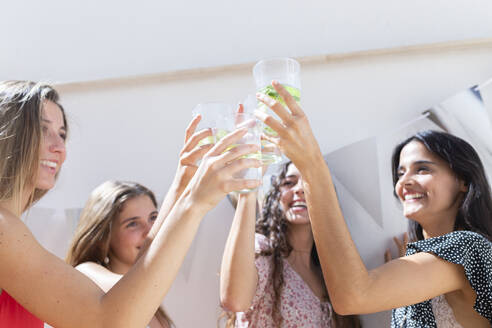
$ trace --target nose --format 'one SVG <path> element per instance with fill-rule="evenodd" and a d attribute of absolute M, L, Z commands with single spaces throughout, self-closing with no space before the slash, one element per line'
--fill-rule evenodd
<path fill-rule="evenodd" d="M 50 135 L 49 146 L 49 151 L 53 153 L 65 153 L 66 150 L 65 145 L 65 140 L 61 137 L 57 135 L 52 135 L 51 137 Z"/>
<path fill-rule="evenodd" d="M 297 183 L 294 187 L 293 189 L 294 193 L 300 195 L 304 195 L 303 184 L 302 179 L 299 179 Z"/>
<path fill-rule="evenodd" d="M 403 192 L 403 188 L 408 187 L 406 188 L 412 187 L 415 183 L 413 176 L 412 176 L 408 173 L 404 173 L 404 174 L 400 176 L 395 186 L 395 193 L 400 196 L 398 197 L 403 197 L 401 193 Z"/>
<path fill-rule="evenodd" d="M 144 234 L 147 235 L 151 229 L 155 221 L 153 220 L 148 220 L 146 225 L 145 227 Z"/>
<path fill-rule="evenodd" d="M 408 173 L 405 173 L 401 176 L 400 177 L 398 182 L 403 186 L 409 186 L 414 184 L 414 181 L 412 176 Z"/>

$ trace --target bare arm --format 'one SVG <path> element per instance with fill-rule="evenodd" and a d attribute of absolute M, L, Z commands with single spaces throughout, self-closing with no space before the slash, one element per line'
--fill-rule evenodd
<path fill-rule="evenodd" d="M 301 170 L 305 184 L 305 192 L 309 210 L 313 232 L 327 287 L 335 309 L 342 314 L 377 312 L 420 302 L 442 294 L 463 288 L 466 281 L 462 268 L 427 253 L 421 253 L 397 259 L 371 271 L 367 270 L 360 257 L 343 218 L 327 166 L 323 165 L 323 170 Z M 319 167 L 323 163 L 319 161 L 312 167 Z"/>
<path fill-rule="evenodd" d="M 196 164 L 213 145 L 208 145 L 198 146 L 199 141 L 211 135 L 211 130 L 205 130 L 194 133 L 201 119 L 199 115 L 191 121 L 186 130 L 185 135 L 184 146 L 180 152 L 178 165 L 174 179 L 166 195 L 162 204 L 157 218 L 147 236 L 142 246 L 137 258 L 141 256 L 149 246 L 166 218 L 190 181 L 198 168 Z"/>
<path fill-rule="evenodd" d="M 240 194 L 238 203 L 231 229 L 225 247 L 221 265 L 220 284 L 220 297 L 222 306 L 230 311 L 237 312 L 244 311 L 251 306 L 258 280 L 258 275 L 255 263 L 255 234 L 256 212 L 256 193 Z"/>
<path fill-rule="evenodd" d="M 248 167 L 260 167 L 259 161 L 252 159 L 237 159 L 244 155 L 258 150 L 256 146 L 248 145 L 241 145 L 225 152 L 227 147 L 237 141 L 245 134 L 246 130 L 238 130 L 225 137 L 207 153 L 192 180 L 178 200 L 148 249 L 124 277 L 105 294 L 99 287 L 88 278 L 44 249 L 37 243 L 28 229 L 19 219 L 5 211 L 0 211 L 0 287 L 8 292 L 24 307 L 43 320 L 58 328 L 95 327 L 144 327 L 151 319 L 171 285 L 204 215 L 212 208 L 230 191 L 258 187 L 259 181 L 253 180 L 237 180 L 231 177 L 238 171 Z"/>
<path fill-rule="evenodd" d="M 183 200 L 169 216 L 168 234 L 162 229 L 148 250 L 131 270 L 106 294 L 88 278 L 47 251 L 38 244 L 24 224 L 15 217 L 2 219 L 1 229 L 2 233 L 0 255 L 2 262 L 0 269 L 0 285 L 22 305 L 38 317 L 56 327 L 144 327 L 151 319 L 171 285 L 183 258 L 189 246 L 203 214 L 197 206 L 191 206 L 188 200 Z"/>
<path fill-rule="evenodd" d="M 269 97 L 260 95 L 259 99 L 271 108 L 280 118 L 281 122 L 262 112 L 257 113 L 257 117 L 274 129 L 278 134 L 278 138 L 269 138 L 292 160 L 303 176 L 304 188 L 314 237 L 329 295 L 336 311 L 341 314 L 376 312 L 423 301 L 438 295 L 463 288 L 466 279 L 460 267 L 440 259 L 430 254 L 421 253 L 392 261 L 370 272 L 366 268 L 361 259 L 345 223 L 333 185 L 331 175 L 321 153 L 306 116 L 298 104 L 282 86 L 274 83 L 273 86 L 284 99 L 288 109 Z"/>

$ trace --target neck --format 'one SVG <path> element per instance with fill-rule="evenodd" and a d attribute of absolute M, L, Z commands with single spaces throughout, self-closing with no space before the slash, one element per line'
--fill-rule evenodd
<path fill-rule="evenodd" d="M 126 274 L 130 269 L 132 267 L 124 263 L 113 257 L 111 259 L 110 257 L 109 267 L 111 272 L 122 275 Z"/>
<path fill-rule="evenodd" d="M 29 200 L 32 195 L 34 191 L 34 189 L 27 188 L 23 190 L 23 193 L 20 199 L 20 203 L 18 203 L 12 198 L 6 200 L 0 201 L 0 207 L 6 210 L 7 210 L 17 216 L 20 217 L 25 210 L 28 204 Z"/>
<path fill-rule="evenodd" d="M 422 225 L 423 235 L 425 240 L 426 239 L 441 236 L 451 232 L 454 230 L 454 223 L 455 219 L 451 222 L 447 222 L 443 223 L 443 222 L 436 224 L 430 224 Z"/>
<path fill-rule="evenodd" d="M 311 267 L 311 252 L 314 244 L 314 240 L 310 224 L 304 224 L 302 225 L 289 225 L 287 232 L 287 236 L 289 243 L 292 247 L 292 250 L 289 256 L 289 259 L 298 262 L 300 261 L 304 266 Z"/>
<path fill-rule="evenodd" d="M 424 239 L 426 239 L 441 236 L 451 232 L 454 230 L 455 222 L 456 222 L 457 210 L 451 211 L 442 215 L 432 217 L 432 218 L 428 217 L 423 220 L 419 222 L 422 227 Z"/>

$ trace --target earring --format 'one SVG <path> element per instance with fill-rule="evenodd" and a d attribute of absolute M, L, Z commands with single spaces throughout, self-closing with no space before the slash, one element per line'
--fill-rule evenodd
<path fill-rule="evenodd" d="M 104 259 L 104 263 L 107 264 L 109 263 L 109 258 L 107 255 Z"/>

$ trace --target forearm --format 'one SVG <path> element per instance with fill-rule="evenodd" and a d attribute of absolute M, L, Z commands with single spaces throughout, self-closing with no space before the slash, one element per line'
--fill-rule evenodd
<path fill-rule="evenodd" d="M 339 305 L 343 307 L 344 303 L 351 300 L 355 302 L 370 285 L 370 277 L 366 268 L 361 259 L 345 222 L 340 208 L 330 172 L 322 156 L 318 156 L 309 166 L 299 168 L 304 179 L 304 190 L 308 206 L 312 229 L 325 280 L 331 299 L 335 306 Z"/>
<path fill-rule="evenodd" d="M 142 247 L 141 248 L 137 258 L 140 258 L 147 249 L 157 234 L 166 218 L 169 214 L 186 187 L 186 183 L 181 180 L 182 176 L 177 172 L 176 176 L 167 193 L 162 204 L 157 218 L 147 236 Z"/>
<path fill-rule="evenodd" d="M 243 311 L 249 307 L 254 296 L 257 282 L 257 272 L 255 264 L 255 232 L 256 210 L 256 193 L 244 194 L 239 196 L 236 212 L 226 244 L 222 260 L 220 280 L 220 296 L 222 305 L 229 310 L 236 312 Z"/>
<path fill-rule="evenodd" d="M 200 223 L 205 213 L 199 205 L 190 203 L 188 197 L 184 195 L 178 201 L 165 221 L 148 249 L 132 268 L 104 297 L 105 312 L 114 314 L 115 318 L 108 317 L 112 326 L 125 327 L 143 327 L 148 323 L 162 301 L 174 280 L 197 231 Z M 129 315 L 120 315 L 127 312 Z"/>

